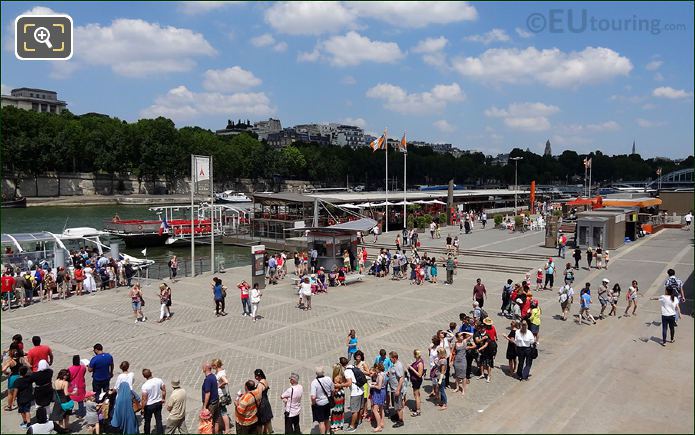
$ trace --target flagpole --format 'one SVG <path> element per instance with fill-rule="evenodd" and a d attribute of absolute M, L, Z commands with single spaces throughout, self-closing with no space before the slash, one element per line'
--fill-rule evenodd
<path fill-rule="evenodd" d="M 388 148 L 388 144 L 387 129 L 384 130 L 385 152 L 385 161 L 386 175 L 385 179 L 386 183 L 385 190 L 385 232 L 388 232 Z"/>
<path fill-rule="evenodd" d="M 585 176 L 583 181 L 584 185 L 584 189 L 585 197 L 587 197 L 588 199 L 587 188 L 587 173 L 588 169 L 587 164 L 587 159 L 585 158 L 584 160 Z"/>
<path fill-rule="evenodd" d="M 194 277 L 195 275 L 195 258 L 194 235 L 194 196 L 196 173 L 195 160 L 195 156 L 191 154 L 191 186 L 190 190 L 191 194 L 191 246 L 191 276 Z"/>
<path fill-rule="evenodd" d="M 591 195 L 591 190 L 592 172 L 592 162 L 593 161 L 589 160 L 589 180 L 588 193 L 589 193 L 588 197 L 592 196 Z"/>
<path fill-rule="evenodd" d="M 407 217 L 406 215 L 407 211 L 407 207 L 406 203 L 407 199 L 406 187 L 407 185 L 406 181 L 407 167 L 407 149 L 404 149 L 404 186 L 403 191 L 404 195 L 403 214 L 403 229 L 407 228 Z"/>
<path fill-rule="evenodd" d="M 211 211 L 211 250 L 211 272 L 214 276 L 215 272 L 215 258 L 214 254 L 215 246 L 215 219 L 214 196 L 213 171 L 213 157 L 214 156 L 210 155 L 209 164 L 210 185 Z"/>

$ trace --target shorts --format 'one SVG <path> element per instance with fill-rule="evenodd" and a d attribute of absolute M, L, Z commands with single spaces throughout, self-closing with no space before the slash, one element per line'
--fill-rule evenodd
<path fill-rule="evenodd" d="M 208 404 L 207 408 L 210 412 L 212 416 L 212 422 L 217 421 L 220 417 L 220 406 L 219 401 L 215 401 L 213 402 Z"/>
<path fill-rule="evenodd" d="M 320 422 L 326 421 L 330 419 L 330 408 L 328 404 L 324 405 L 312 405 L 312 415 L 313 421 Z"/>
<path fill-rule="evenodd" d="M 362 393 L 361 395 L 355 396 L 351 396 L 350 399 L 350 403 L 349 407 L 350 411 L 355 412 L 361 409 L 363 404 L 364 396 Z"/>
<path fill-rule="evenodd" d="M 394 394 L 392 395 L 393 399 L 393 403 L 392 403 L 395 410 L 398 411 L 402 410 L 404 406 L 404 398 L 403 394 L 399 394 L 399 395 Z"/>
<path fill-rule="evenodd" d="M 602 306 L 606 306 L 608 304 L 608 300 L 604 298 L 599 298 L 599 301 Z"/>
<path fill-rule="evenodd" d="M 137 311 L 141 309 L 141 301 L 133 301 L 131 305 L 132 305 L 132 307 L 133 311 Z"/>
<path fill-rule="evenodd" d="M 570 310 L 572 303 L 568 300 L 563 303 L 561 303 L 561 309 L 562 307 L 563 311 L 565 310 Z"/>
<path fill-rule="evenodd" d="M 22 404 L 18 403 L 18 413 L 30 413 L 31 409 L 31 402 L 27 402 L 29 403 L 24 403 Z"/>
<path fill-rule="evenodd" d="M 8 379 L 8 390 L 13 389 L 14 384 L 16 380 L 20 377 L 18 374 L 13 374 L 15 375 L 10 375 Z"/>
<path fill-rule="evenodd" d="M 535 335 L 537 335 L 539 331 L 540 327 L 540 325 L 536 325 L 531 323 L 531 324 L 528 325 L 529 330 Z"/>
<path fill-rule="evenodd" d="M 423 380 L 422 378 L 415 378 L 413 375 L 411 378 L 411 382 L 413 390 L 417 390 L 420 389 L 422 384 Z"/>

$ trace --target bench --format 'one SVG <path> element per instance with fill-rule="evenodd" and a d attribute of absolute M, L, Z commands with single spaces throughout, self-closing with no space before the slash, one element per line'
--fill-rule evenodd
<path fill-rule="evenodd" d="M 358 274 L 346 274 L 344 282 L 343 280 L 343 285 L 347 285 L 355 282 L 362 281 L 362 280 L 365 276 L 366 275 Z"/>

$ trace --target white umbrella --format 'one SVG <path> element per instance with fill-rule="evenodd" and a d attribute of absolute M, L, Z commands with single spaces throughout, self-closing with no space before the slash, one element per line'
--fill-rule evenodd
<path fill-rule="evenodd" d="M 336 205 L 339 207 L 350 209 L 359 209 L 360 207 L 351 203 L 346 203 L 348 204 L 342 204 Z"/>
<path fill-rule="evenodd" d="M 416 203 L 414 204 L 427 204 L 430 202 L 423 200 L 419 200 L 414 202 Z"/>
<path fill-rule="evenodd" d="M 400 202 L 393 204 L 396 205 L 400 206 L 405 205 L 410 205 L 414 204 L 413 202 L 405 201 L 400 201 Z"/>
<path fill-rule="evenodd" d="M 360 208 L 366 208 L 371 207 L 374 205 L 369 202 L 364 203 L 358 204 L 357 203 L 357 207 Z"/>
<path fill-rule="evenodd" d="M 435 200 L 428 202 L 431 204 L 436 204 L 445 205 L 446 203 L 436 199 Z"/>
<path fill-rule="evenodd" d="M 394 205 L 394 203 L 387 201 L 383 201 L 385 202 L 377 203 L 372 204 L 372 206 L 379 207 L 389 205 Z"/>

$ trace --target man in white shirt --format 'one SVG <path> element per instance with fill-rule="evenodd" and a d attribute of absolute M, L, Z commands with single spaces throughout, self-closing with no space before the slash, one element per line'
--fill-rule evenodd
<path fill-rule="evenodd" d="M 325 375 L 325 370 L 322 366 L 315 369 L 316 378 L 311 382 L 311 399 L 313 420 L 318 422 L 319 434 L 326 434 L 330 428 L 330 413 L 329 398 L 332 394 L 334 387 L 332 380 Z"/>
<path fill-rule="evenodd" d="M 166 387 L 161 379 L 152 377 L 152 372 L 148 369 L 142 369 L 142 375 L 146 380 L 142 386 L 142 395 L 141 402 L 144 406 L 141 412 L 144 414 L 144 434 L 150 434 L 150 426 L 153 414 L 156 422 L 156 434 L 163 434 L 164 432 L 162 421 L 162 405 L 166 398 Z"/>
<path fill-rule="evenodd" d="M 299 376 L 297 373 L 292 372 L 289 377 L 290 385 L 281 395 L 281 398 L 285 404 L 284 410 L 285 420 L 285 434 L 301 434 L 301 430 L 299 424 L 301 409 L 301 405 L 303 393 L 303 386 L 298 384 Z"/>
<path fill-rule="evenodd" d="M 364 396 L 364 391 L 361 386 L 357 385 L 356 377 L 354 373 L 354 366 L 348 364 L 348 359 L 345 357 L 340 357 L 339 361 L 344 368 L 344 376 L 350 389 L 350 397 L 349 408 L 352 414 L 350 425 L 346 430 L 346 432 L 354 432 L 361 421 L 361 412 Z"/>

